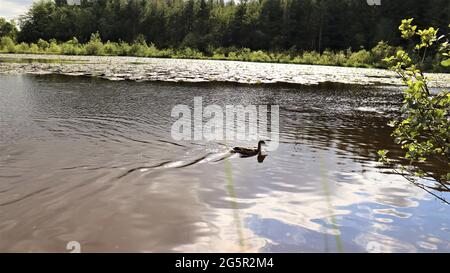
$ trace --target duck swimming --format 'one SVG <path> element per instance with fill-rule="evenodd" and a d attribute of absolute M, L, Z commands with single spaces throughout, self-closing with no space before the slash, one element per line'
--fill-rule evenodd
<path fill-rule="evenodd" d="M 232 153 L 237 153 L 241 155 L 241 157 L 252 157 L 257 155 L 261 156 L 261 146 L 266 143 L 262 140 L 258 142 L 258 148 L 249 148 L 237 147 L 233 148 Z"/>

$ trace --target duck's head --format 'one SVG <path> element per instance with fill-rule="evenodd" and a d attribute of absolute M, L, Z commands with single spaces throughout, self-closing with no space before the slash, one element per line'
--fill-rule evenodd
<path fill-rule="evenodd" d="M 261 146 L 266 144 L 265 141 L 262 140 L 258 142 L 258 150 L 261 150 Z"/>

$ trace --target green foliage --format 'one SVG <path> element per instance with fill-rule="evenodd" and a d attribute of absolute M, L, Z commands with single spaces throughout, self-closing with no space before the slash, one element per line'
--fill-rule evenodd
<path fill-rule="evenodd" d="M 128 52 L 128 55 L 143 57 L 147 56 L 148 47 L 144 37 L 143 35 L 139 35 L 131 46 Z"/>
<path fill-rule="evenodd" d="M 123 56 L 128 54 L 129 50 L 129 48 L 123 48 L 120 44 L 113 42 L 108 41 L 104 44 L 103 49 L 105 55 L 116 56 Z"/>
<path fill-rule="evenodd" d="M 364 49 L 362 49 L 358 51 L 351 54 L 347 62 L 348 67 L 349 66 L 360 67 L 367 67 L 367 64 L 371 62 L 372 57 L 370 53 Z"/>
<path fill-rule="evenodd" d="M 15 48 L 14 52 L 17 53 L 25 53 L 29 52 L 29 45 L 26 43 L 23 42 L 15 46 Z"/>
<path fill-rule="evenodd" d="M 272 59 L 271 56 L 261 50 L 256 51 L 250 52 L 249 56 L 248 54 L 248 59 L 249 61 L 260 62 L 271 62 Z"/>
<path fill-rule="evenodd" d="M 90 40 L 86 43 L 80 43 L 75 36 L 66 42 L 59 43 L 54 39 L 47 41 L 40 39 L 35 43 L 28 44 L 26 43 L 16 44 L 10 37 L 3 37 L 0 44 L 0 51 L 14 53 L 53 54 L 78 55 L 97 55 L 120 56 L 156 57 L 173 58 L 210 59 L 224 60 L 283 63 L 306 64 L 363 67 L 387 67 L 382 65 L 382 58 L 395 51 L 396 48 L 390 46 L 383 42 L 378 43 L 376 47 L 369 51 L 363 50 L 353 52 L 349 49 L 345 51 L 335 51 L 327 49 L 321 54 L 315 51 L 305 51 L 301 52 L 294 50 L 279 52 L 273 52 L 262 50 L 252 50 L 248 48 L 225 47 L 215 48 L 209 45 L 208 50 L 209 54 L 203 52 L 197 49 L 189 47 L 174 49 L 172 48 L 160 49 L 153 43 L 148 44 L 142 34 L 132 43 L 128 43 L 123 41 L 117 42 L 108 41 L 103 43 L 98 32 L 92 34 Z"/>
<path fill-rule="evenodd" d="M 446 0 L 421 1 L 417 0 L 399 1 L 388 1 L 377 7 L 367 5 L 359 0 L 336 1 L 332 0 L 256 0 L 234 1 L 180 0 L 119 0 L 83 1 L 80 6 L 59 4 L 52 0 L 35 0 L 30 9 L 20 20 L 20 30 L 17 34 L 17 42 L 36 43 L 38 47 L 29 50 L 34 53 L 56 53 L 78 55 L 109 55 L 159 57 L 204 58 L 247 61 L 293 63 L 366 67 L 386 67 L 382 59 L 393 54 L 404 42 L 396 33 L 396 21 L 403 13 L 418 16 L 423 24 L 431 23 L 441 30 L 446 26 L 440 18 L 447 18 L 450 11 Z M 427 57 L 423 59 L 425 69 L 440 72 L 449 72 L 450 61 L 435 49 L 429 49 Z M 423 29 L 421 35 L 424 40 L 418 44 L 422 47 L 430 43 L 436 29 Z M 408 37 L 418 29 L 405 23 L 401 29 L 403 37 Z M 46 45 L 43 40 L 57 39 L 58 43 Z M 80 43 L 67 44 L 74 36 Z M 0 20 L 0 34 L 2 24 L 7 25 Z M 379 40 L 390 41 L 388 45 Z M 107 42 L 102 43 L 100 37 Z"/>
<path fill-rule="evenodd" d="M 370 50 L 372 60 L 371 61 L 374 67 L 381 67 L 379 68 L 385 67 L 385 64 L 383 60 L 393 55 L 398 51 L 402 49 L 401 48 L 388 45 L 385 41 L 380 41 L 375 47 Z"/>
<path fill-rule="evenodd" d="M 72 39 L 65 43 L 63 43 L 60 45 L 60 49 L 62 54 L 71 55 L 79 55 L 83 53 L 84 53 L 82 46 L 79 43 L 77 38 L 73 37 Z"/>
<path fill-rule="evenodd" d="M 47 53 L 54 54 L 62 54 L 61 49 L 59 45 L 55 39 L 51 39 L 49 45 L 48 50 L 47 48 Z"/>
<path fill-rule="evenodd" d="M 49 47 L 50 46 L 48 42 L 40 38 L 37 42 L 37 45 L 40 50 L 43 51 L 47 50 Z"/>
<path fill-rule="evenodd" d="M 119 56 L 127 56 L 131 50 L 131 46 L 128 43 L 121 41 L 119 44 L 113 43 L 113 45 L 115 48 L 115 49 Z"/>
<path fill-rule="evenodd" d="M 382 60 L 398 51 L 398 54 L 407 54 L 398 47 L 393 47 L 382 41 L 370 50 L 362 49 L 353 53 L 350 49 L 335 51 L 328 48 L 321 53 L 314 51 L 298 51 L 293 48 L 288 51 L 280 51 L 252 50 L 249 48 L 223 47 L 215 48 L 211 45 L 203 52 L 193 47 L 188 47 L 159 49 L 154 43 L 148 43 L 145 39 L 144 35 L 138 35 L 132 44 L 122 41 L 116 42 L 108 41 L 103 43 L 98 32 L 90 35 L 89 41 L 83 44 L 75 36 L 66 42 L 59 43 L 54 39 L 47 41 L 42 39 L 38 39 L 36 44 L 33 43 L 29 44 L 24 43 L 16 44 L 10 37 L 3 37 L 0 46 L 0 51 L 4 52 L 77 55 L 98 55 L 121 56 L 157 57 L 172 58 L 215 59 L 225 60 L 286 63 L 341 66 L 362 67 L 374 67 L 387 68 L 387 65 Z M 448 52 L 449 48 L 448 44 L 443 43 L 440 55 L 448 57 Z M 441 63 L 436 54 L 435 67 Z M 426 39 L 424 43 L 430 43 Z"/>
<path fill-rule="evenodd" d="M 441 62 L 441 65 L 445 67 L 450 67 L 450 45 L 448 41 L 441 43 L 440 46 L 439 50 L 441 55 L 443 59 Z M 448 26 L 450 29 L 450 24 Z"/>
<path fill-rule="evenodd" d="M 101 42 L 100 36 L 98 32 L 91 34 L 91 37 L 89 41 L 84 47 L 85 53 L 88 55 L 102 55 L 104 50 L 102 40 Z"/>
<path fill-rule="evenodd" d="M 414 36 L 418 26 L 412 25 L 413 18 L 409 18 L 411 19 L 406 19 L 402 20 L 400 27 L 399 25 L 399 29 L 401 32 L 401 37 L 404 39 L 410 39 Z"/>
<path fill-rule="evenodd" d="M 9 36 L 5 36 L 0 38 L 0 50 L 3 52 L 14 53 L 15 51 L 15 44 L 13 40 Z"/>
<path fill-rule="evenodd" d="M 0 37 L 11 37 L 9 38 L 15 39 L 18 31 L 14 22 L 9 22 L 4 18 L 0 17 Z"/>
<path fill-rule="evenodd" d="M 47 40 L 54 38 L 60 41 L 66 41 L 75 36 L 82 44 L 91 40 L 90 34 L 98 32 L 103 41 L 134 43 L 139 36 L 143 36 L 148 44 L 154 43 L 156 47 L 178 49 L 189 48 L 200 51 L 207 56 L 229 55 L 225 53 L 215 53 L 209 49 L 220 48 L 249 48 L 252 52 L 260 50 L 265 53 L 252 58 L 268 61 L 267 56 L 274 52 L 286 52 L 294 48 L 298 51 L 315 51 L 324 56 L 314 59 L 323 64 L 336 63 L 324 50 L 331 52 L 338 52 L 349 48 L 358 49 L 362 46 L 367 49 L 373 48 L 381 40 L 389 41 L 391 45 L 400 46 L 403 42 L 396 32 L 398 18 L 402 18 L 406 15 L 419 17 L 423 24 L 433 25 L 440 29 L 444 29 L 449 12 L 448 0 L 410 0 L 406 1 L 398 0 L 385 1 L 381 6 L 369 6 L 362 0 L 348 0 L 344 1 L 328 0 L 255 0 L 233 1 L 199 0 L 109 0 L 93 1 L 83 0 L 80 6 L 60 4 L 65 1 L 40 0 L 35 2 L 20 21 L 20 31 L 17 37 L 19 42 L 34 43 L 40 38 Z M 110 54 L 97 49 L 94 43 L 87 50 L 91 53 L 99 51 L 103 54 Z M 359 53 L 353 62 L 359 64 L 366 53 Z M 137 46 L 131 50 L 143 56 L 143 47 Z M 282 56 L 270 56 L 270 61 L 279 61 L 289 54 Z M 109 47 L 108 52 L 113 52 L 115 48 Z"/>
<path fill-rule="evenodd" d="M 400 117 L 389 124 L 394 127 L 393 136 L 395 140 L 405 151 L 404 159 L 409 163 L 402 165 L 401 172 L 411 175 L 432 177 L 442 187 L 447 190 L 450 176 L 450 93 L 446 91 L 439 91 L 432 93 L 428 87 L 428 82 L 422 71 L 423 61 L 428 50 L 434 46 L 438 40 L 436 30 L 432 28 L 417 31 L 417 26 L 412 25 L 413 19 L 403 20 L 399 28 L 403 38 L 416 42 L 413 51 L 420 61 L 416 64 L 408 53 L 402 50 L 397 51 L 395 55 L 385 59 L 391 69 L 400 76 L 407 87 L 404 92 L 404 99 Z M 437 171 L 430 171 L 426 163 L 431 161 L 443 165 L 444 169 Z M 382 162 L 389 162 L 387 151 L 383 150 L 378 152 Z M 440 49 L 448 53 L 448 41 L 440 44 Z"/>
<path fill-rule="evenodd" d="M 38 44 L 32 43 L 29 46 L 29 48 L 28 53 L 35 54 L 41 53 L 40 52 L 39 47 L 36 45 Z"/>
<path fill-rule="evenodd" d="M 415 48 L 418 50 L 422 49 L 423 48 L 427 48 L 433 45 L 434 41 L 435 43 L 437 39 L 437 29 L 435 29 L 432 27 L 428 28 L 430 29 L 418 30 L 417 34 L 420 38 L 421 42 L 417 44 Z"/>
<path fill-rule="evenodd" d="M 301 56 L 297 56 L 293 61 L 294 63 L 305 64 L 317 64 L 317 62 L 320 58 L 320 54 L 314 51 L 310 52 L 304 52 Z"/>
<path fill-rule="evenodd" d="M 197 50 L 188 47 L 181 50 L 176 51 L 176 52 L 173 57 L 177 58 L 194 59 L 201 59 L 205 58 L 203 54 Z"/>

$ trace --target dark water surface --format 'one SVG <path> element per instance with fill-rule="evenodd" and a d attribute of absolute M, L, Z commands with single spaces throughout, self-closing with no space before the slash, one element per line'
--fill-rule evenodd
<path fill-rule="evenodd" d="M 394 149 L 389 128 L 385 125 L 401 101 L 401 92 L 396 89 L 325 84 L 311 87 L 262 86 L 117 82 L 81 77 L 49 76 L 0 75 L 0 252 L 66 251 L 67 241 L 79 241 L 83 251 L 207 251 L 312 252 L 361 252 L 372 251 L 409 252 L 450 251 L 450 207 L 377 163 L 376 151 L 383 148 Z M 193 105 L 193 96 L 202 96 L 204 105 L 280 104 L 280 146 L 261 164 L 254 158 L 243 159 L 234 156 L 221 160 L 232 145 L 249 143 L 238 143 L 174 141 L 169 133 L 172 125 L 171 109 L 178 104 Z"/>

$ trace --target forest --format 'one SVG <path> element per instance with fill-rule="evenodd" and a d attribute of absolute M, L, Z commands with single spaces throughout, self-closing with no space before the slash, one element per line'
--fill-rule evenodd
<path fill-rule="evenodd" d="M 419 27 L 432 26 L 444 33 L 449 31 L 450 0 L 400 0 L 382 1 L 380 5 L 369 5 L 367 0 L 244 0 L 240 1 L 210 0 L 81 0 L 80 5 L 68 4 L 66 0 L 41 0 L 34 3 L 27 13 L 20 17 L 17 23 L 21 31 L 14 32 L 14 38 L 17 43 L 35 43 L 40 40 L 64 42 L 87 43 L 94 38 L 102 41 L 147 44 L 159 49 L 174 49 L 175 53 L 171 51 L 155 54 L 162 57 L 173 56 L 183 48 L 191 51 L 177 54 L 181 57 L 215 56 L 219 59 L 255 60 L 284 62 L 293 61 L 295 57 L 280 58 L 269 54 L 275 52 L 290 55 L 300 52 L 313 52 L 313 56 L 308 56 L 296 63 L 314 63 L 307 58 L 318 59 L 324 53 L 334 59 L 345 58 L 347 64 L 352 52 L 363 51 L 353 58 L 356 66 L 367 61 L 369 51 L 375 47 L 387 48 L 387 52 L 382 57 L 390 54 L 396 49 L 385 46 L 406 46 L 398 34 L 398 23 L 405 18 L 414 18 Z M 123 50 L 110 50 L 111 55 L 129 55 L 156 56 L 152 53 L 132 54 Z M 265 56 L 252 58 L 245 56 L 245 50 L 264 52 Z M 315 63 L 341 65 L 345 61 L 337 60 L 329 61 L 325 59 Z M 31 52 L 23 44 L 22 49 L 4 50 L 8 52 Z M 431 53 L 428 62 L 430 68 L 435 54 Z M 377 67 L 380 59 L 370 61 Z M 81 54 L 89 54 L 89 50 L 80 50 Z M 229 52 L 234 52 L 235 57 L 229 57 Z M 62 49 L 56 53 L 67 54 Z M 101 50 L 93 50 L 100 56 Z M 112 44 L 116 49 L 120 44 Z"/>
<path fill-rule="evenodd" d="M 240 2 L 217 0 L 82 0 L 80 5 L 68 5 L 66 0 L 49 1 L 45 0 L 36 3 L 20 21 L 21 31 L 18 37 L 19 41 L 33 42 L 41 38 L 47 40 L 53 38 L 60 41 L 66 41 L 75 36 L 80 42 L 88 41 L 92 33 L 98 32 L 103 40 L 132 42 L 142 35 L 150 42 L 161 48 L 185 46 L 205 51 L 208 46 L 217 47 L 226 47 L 233 46 L 253 49 L 276 50 L 298 49 L 321 51 L 325 49 L 341 49 L 365 47 L 369 49 L 382 40 L 394 45 L 401 43 L 398 33 L 398 23 L 405 18 L 415 18 L 415 22 L 420 26 L 430 26 L 445 30 L 449 23 L 450 9 L 450 0 L 400 0 L 382 1 L 381 6 L 369 6 L 366 0 L 244 0 Z"/>

